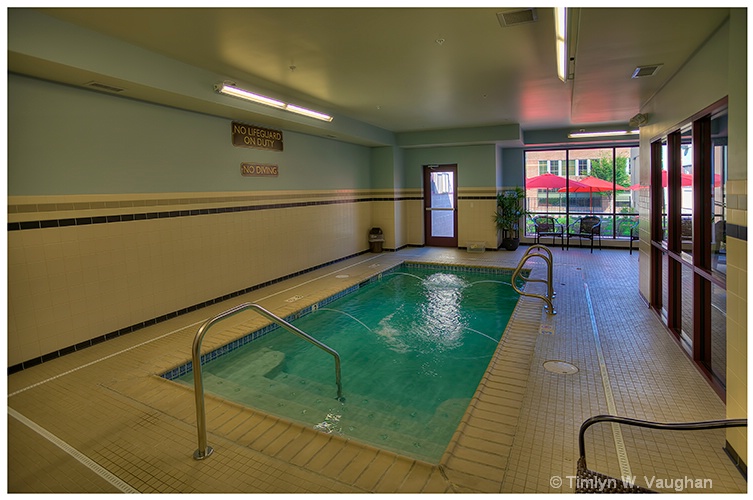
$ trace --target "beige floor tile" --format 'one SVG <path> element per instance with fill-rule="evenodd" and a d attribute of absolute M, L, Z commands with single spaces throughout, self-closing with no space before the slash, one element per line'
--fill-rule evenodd
<path fill-rule="evenodd" d="M 578 452 L 578 428 L 587 417 L 608 411 L 597 348 L 601 349 L 615 407 L 621 415 L 660 421 L 680 421 L 724 418 L 724 405 L 637 293 L 638 255 L 619 250 L 586 251 L 574 249 L 554 253 L 557 316 L 546 315 L 539 299 L 521 298 L 498 349 L 440 464 L 429 464 L 322 433 L 208 395 L 206 399 L 208 440 L 216 453 L 200 462 L 191 456 L 197 447 L 196 410 L 192 389 L 154 375 L 186 362 L 197 327 L 206 319 L 242 302 L 257 301 L 276 312 L 295 311 L 404 260 L 487 266 L 515 267 L 526 247 L 513 252 L 491 250 L 478 255 L 452 249 L 412 248 L 377 255 L 365 254 L 187 314 L 8 376 L 8 408 L 71 447 L 67 452 L 10 414 L 8 418 L 8 491 L 12 493 L 114 492 L 130 488 L 143 492 L 182 493 L 240 492 L 257 493 L 320 493 L 571 492 Z M 680 478 L 690 473 L 713 480 L 713 492 L 744 492 L 748 485 L 723 451 L 724 433 L 719 431 L 678 435 L 622 428 L 622 434 L 631 471 L 644 483 L 655 478 Z M 586 451 L 589 467 L 614 476 L 621 473 L 611 426 L 601 424 L 588 430 Z M 204 338 L 205 352 L 266 324 L 259 315 L 242 313 L 224 329 Z M 579 368 L 576 374 L 566 375 L 548 372 L 542 365 L 548 360 L 568 361 Z M 83 463 L 89 460 L 112 475 L 114 483 Z M 544 275 L 542 263 L 531 260 L 532 277 Z M 587 291 L 592 301 L 596 335 L 586 300 Z M 335 278 L 347 268 L 348 279 Z"/>

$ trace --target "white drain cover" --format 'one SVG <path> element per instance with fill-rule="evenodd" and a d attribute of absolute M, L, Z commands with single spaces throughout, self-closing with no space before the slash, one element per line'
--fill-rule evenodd
<path fill-rule="evenodd" d="M 556 360 L 550 360 L 543 363 L 544 368 L 548 371 L 559 374 L 573 374 L 579 371 L 578 367 L 570 363 L 562 361 Z"/>
<path fill-rule="evenodd" d="M 347 278 L 350 276 L 346 274 L 339 274 L 341 275 L 336 275 L 336 278 L 341 279 Z"/>

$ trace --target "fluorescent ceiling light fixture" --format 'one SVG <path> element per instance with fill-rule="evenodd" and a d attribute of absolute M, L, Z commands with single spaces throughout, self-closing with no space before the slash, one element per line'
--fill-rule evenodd
<path fill-rule="evenodd" d="M 568 81 L 566 73 L 567 69 L 567 60 L 568 54 L 566 45 L 567 33 L 567 15 L 565 7 L 555 7 L 556 52 L 557 62 L 557 71 L 558 77 L 564 82 Z"/>
<path fill-rule="evenodd" d="M 639 134 L 639 130 L 619 130 L 615 131 L 589 132 L 581 131 L 577 132 L 573 132 L 568 135 L 569 138 L 578 138 L 601 137 L 608 137 L 630 135 L 634 135 Z"/>
<path fill-rule="evenodd" d="M 284 109 L 286 105 L 285 103 L 265 96 L 253 93 L 226 83 L 215 85 L 215 89 L 218 93 L 228 95 L 250 101 L 277 108 Z"/>
<path fill-rule="evenodd" d="M 303 115 L 318 119 L 324 121 L 331 122 L 334 118 L 326 114 L 304 108 L 291 104 L 287 104 L 285 109 L 292 112 Z"/>
<path fill-rule="evenodd" d="M 329 115 L 283 102 L 275 99 L 245 90 L 228 83 L 221 83 L 214 86 L 216 92 L 222 94 L 265 105 L 303 115 L 324 121 L 331 122 L 334 118 Z"/>

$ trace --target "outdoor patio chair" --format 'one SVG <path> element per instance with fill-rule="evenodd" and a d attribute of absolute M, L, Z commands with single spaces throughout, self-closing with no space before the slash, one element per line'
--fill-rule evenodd
<path fill-rule="evenodd" d="M 562 224 L 557 223 L 555 218 L 551 216 L 535 216 L 533 220 L 535 232 L 536 244 L 540 244 L 540 237 L 552 237 L 552 245 L 556 245 L 556 238 L 560 237 L 561 249 L 564 249 L 564 228 Z"/>
<path fill-rule="evenodd" d="M 637 241 L 639 239 L 638 228 L 638 220 L 623 219 L 618 223 L 617 232 L 616 234 L 620 236 L 625 236 L 629 239 L 629 243 L 630 255 L 632 255 L 633 245 L 633 241 Z M 624 234 L 626 230 L 628 234 Z"/>
<path fill-rule="evenodd" d="M 579 246 L 582 246 L 582 239 L 589 239 L 591 242 L 591 253 L 593 253 L 594 239 L 598 239 L 599 245 L 599 249 L 601 249 L 601 241 L 600 234 L 601 222 L 599 218 L 595 216 L 585 216 L 571 223 L 567 234 L 568 250 L 569 248 L 571 238 L 579 238 Z"/>

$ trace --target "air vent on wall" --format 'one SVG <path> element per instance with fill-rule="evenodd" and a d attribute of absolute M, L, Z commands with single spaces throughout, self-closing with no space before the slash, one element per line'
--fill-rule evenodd
<path fill-rule="evenodd" d="M 97 90 L 101 90 L 109 92 L 118 93 L 125 91 L 125 89 L 106 84 L 99 82 L 93 81 L 88 82 L 84 85 Z"/>
<path fill-rule="evenodd" d="M 535 8 L 528 8 L 524 9 L 518 9 L 499 12 L 497 13 L 498 21 L 502 27 L 508 27 L 537 21 L 537 13 Z"/>
<path fill-rule="evenodd" d="M 663 65 L 664 64 L 657 64 L 653 65 L 649 65 L 645 66 L 637 67 L 634 71 L 631 78 L 638 78 L 654 76 Z"/>

